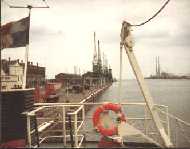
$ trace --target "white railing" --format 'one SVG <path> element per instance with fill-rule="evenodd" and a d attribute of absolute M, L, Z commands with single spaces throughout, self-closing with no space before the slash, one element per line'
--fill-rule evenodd
<path fill-rule="evenodd" d="M 87 117 L 85 114 L 85 107 L 92 106 L 97 106 L 105 103 L 93 103 L 83 102 L 79 103 L 35 103 L 36 109 L 25 113 L 27 118 L 27 131 L 28 147 L 37 147 L 37 145 L 32 143 L 32 134 L 36 131 L 31 129 L 31 117 L 35 115 L 37 116 L 38 127 L 38 131 L 40 140 L 39 140 L 38 144 L 42 144 L 49 139 L 54 138 L 62 139 L 63 144 L 64 148 L 69 146 L 68 142 L 72 143 L 71 147 L 77 147 L 77 148 L 81 147 L 85 137 L 84 133 L 82 133 L 82 129 L 87 119 L 92 119 L 92 117 Z M 139 106 L 144 108 L 144 116 L 138 117 L 134 117 L 129 114 L 127 116 L 128 123 L 129 123 L 135 126 L 135 122 L 142 121 L 144 127 L 141 131 L 148 137 L 153 139 L 156 143 L 161 144 L 161 140 L 158 132 L 154 131 L 149 128 L 151 120 L 152 120 L 150 115 L 147 111 L 146 104 L 143 102 L 125 102 L 120 103 L 125 111 L 126 106 Z M 172 139 L 170 129 L 170 124 L 171 118 L 175 120 L 178 125 L 180 123 L 189 128 L 190 124 L 168 113 L 168 106 L 162 105 L 155 105 L 154 108 L 159 114 L 163 125 L 167 134 L 171 139 L 174 146 L 179 146 L 176 140 Z M 190 143 L 188 139 L 189 139 L 187 135 L 185 135 L 186 132 L 182 128 L 180 124 L 180 129 L 183 134 L 184 138 Z M 45 114 L 43 117 L 39 116 L 40 111 Z M 71 122 L 71 127 L 66 126 Z M 70 117 L 71 119 L 70 121 L 66 118 Z M 54 126 L 59 126 L 58 128 L 54 128 Z M 171 132 L 174 133 L 175 129 Z"/>
<path fill-rule="evenodd" d="M 63 145 L 66 146 L 67 146 L 67 138 L 71 136 L 66 134 L 66 123 L 70 123 L 68 122 L 70 121 L 66 120 L 66 108 L 77 108 L 75 111 L 67 113 L 67 115 L 73 117 L 74 119 L 75 120 L 70 122 L 74 123 L 74 147 L 80 147 L 83 141 L 84 137 L 84 135 L 79 134 L 80 129 L 81 129 L 84 124 L 85 114 L 85 110 L 83 105 L 79 106 L 80 105 L 62 105 L 56 106 L 52 105 L 50 106 L 46 106 L 40 107 L 34 110 L 29 112 L 25 112 L 27 119 L 27 133 L 28 143 L 28 147 L 36 147 L 36 145 L 33 145 L 32 142 L 32 134 L 36 131 L 34 130 L 35 129 L 31 130 L 31 117 L 32 117 L 36 114 L 41 111 L 43 111 L 48 108 L 48 109 L 52 109 L 57 108 L 57 111 L 58 112 L 51 115 L 50 114 L 48 118 L 37 118 L 39 122 L 40 120 L 42 123 L 38 125 L 38 133 L 42 133 L 44 131 L 50 126 L 52 125 L 61 123 L 62 124 L 62 128 L 63 129 L 58 131 L 60 132 L 62 131 L 62 135 L 48 135 L 44 137 L 41 137 L 40 141 L 39 142 L 40 144 L 44 142 L 46 140 L 50 138 L 63 138 Z M 60 122 L 59 117 L 53 117 L 58 113 L 61 114 L 62 119 Z M 78 119 L 79 114 L 82 110 L 82 119 L 80 122 Z M 58 121 L 56 120 L 57 118 L 58 120 Z M 46 120 L 45 121 L 45 122 L 42 121 Z M 54 131 L 53 129 L 52 132 Z M 81 138 L 80 140 L 78 139 Z"/>
<path fill-rule="evenodd" d="M 39 144 L 41 144 L 48 139 L 53 138 L 62 138 L 63 146 L 66 147 L 69 140 L 72 144 L 71 136 L 72 135 L 67 133 L 72 129 L 73 129 L 74 132 L 72 134 L 74 146 L 72 147 L 77 147 L 77 148 L 81 147 L 82 144 L 84 139 L 84 134 L 80 134 L 80 129 L 84 126 L 85 122 L 85 107 L 88 106 L 97 105 L 101 105 L 105 103 L 87 103 L 82 102 L 80 103 L 39 103 L 35 104 L 36 108 L 35 110 L 25 113 L 27 117 L 27 130 L 28 146 L 31 147 L 36 147 L 36 145 L 32 144 L 32 133 L 34 133 L 34 130 L 31 130 L 30 125 L 30 117 L 36 115 L 37 117 L 39 138 L 40 136 Z M 145 113 L 144 117 L 129 117 L 128 115 L 128 120 L 138 121 L 139 120 L 143 120 L 145 125 L 144 130 L 145 134 L 150 135 L 148 134 L 154 135 L 158 135 L 158 133 L 153 133 L 148 131 L 148 125 L 146 125 L 151 118 L 144 112 Z M 127 102 L 119 103 L 124 106 L 140 106 L 145 107 L 146 104 L 143 102 L 135 102 L 131 103 Z M 168 118 L 166 116 L 165 121 L 162 122 L 166 125 L 167 131 L 167 133 L 170 134 L 170 130 Z M 168 111 L 168 107 L 163 105 L 155 105 L 155 107 L 160 109 L 164 108 L 167 113 Z M 38 117 L 38 113 L 43 111 L 47 112 L 43 112 L 48 115 L 48 117 L 44 116 L 42 117 Z M 73 128 L 68 128 L 69 121 L 66 119 L 69 115 L 71 118 L 71 123 L 73 127 Z M 59 127 L 61 123 L 62 127 L 62 128 L 57 130 L 53 128 L 49 127 L 52 126 L 59 125 Z M 43 132 L 52 132 L 44 136 Z M 59 132 L 59 134 L 53 135 L 51 133 L 56 133 L 54 132 Z M 50 114 L 46 111 L 47 108 Z M 72 112 L 69 110 L 73 109 L 74 108 Z M 54 110 L 53 112 L 51 111 Z"/>

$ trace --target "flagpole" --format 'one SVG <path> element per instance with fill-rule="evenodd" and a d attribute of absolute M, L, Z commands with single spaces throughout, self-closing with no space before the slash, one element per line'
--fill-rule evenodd
<path fill-rule="evenodd" d="M 2 81 L 2 75 L 1 77 L 2 73 L 1 75 L 2 63 L 1 57 L 2 43 L 2 30 L 0 33 L 0 41 L 1 39 L 0 43 L 1 41 L 0 46 L 0 98 L 1 100 L 1 95 Z M 1 20 L 0 18 L 0 30 L 2 25 L 1 22 L 2 18 Z M 1 15 L 1 10 L 0 12 L 0 17 Z M 1 102 L 0 104 L 1 106 Z"/>
<path fill-rule="evenodd" d="M 2 75 L 1 77 L 2 73 L 1 75 L 2 63 L 1 56 L 2 44 L 1 46 L 2 42 L 2 30 L 0 33 L 0 118 L 1 116 L 0 121 L 0 144 L 2 141 L 2 115 L 1 117 L 2 113 L 2 93 L 1 95 L 2 88 L 1 90 L 2 86 Z M 1 22 L 2 18 L 1 16 L 0 23 L 0 30 L 1 28 Z M 1 10 L 0 12 L 0 17 L 1 15 Z"/>
<path fill-rule="evenodd" d="M 27 42 L 28 42 L 26 46 L 25 57 L 25 64 L 24 71 L 23 80 L 22 89 L 25 89 L 26 88 L 27 78 L 27 72 L 28 62 L 29 48 L 29 41 L 30 37 L 29 39 L 30 27 L 30 23 L 31 9 L 32 8 L 29 4 L 28 6 L 29 12 L 29 24 L 27 34 Z"/>
<path fill-rule="evenodd" d="M 28 8 L 29 10 L 29 28 L 27 34 L 27 40 L 28 42 L 26 46 L 25 55 L 25 60 L 24 71 L 23 78 L 22 89 L 24 89 L 28 86 L 26 85 L 27 83 L 27 72 L 28 62 L 29 48 L 29 37 L 30 23 L 31 9 L 34 8 L 48 8 L 50 7 L 46 4 L 48 3 L 45 4 L 48 6 L 42 7 L 34 7 L 30 5 L 25 6 L 27 7 L 19 6 L 11 6 L 10 4 L 10 8 Z"/>

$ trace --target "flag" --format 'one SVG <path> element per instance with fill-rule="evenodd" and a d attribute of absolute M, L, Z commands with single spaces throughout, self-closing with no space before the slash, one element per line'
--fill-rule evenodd
<path fill-rule="evenodd" d="M 20 20 L 12 22 L 10 22 L 2 26 L 0 30 L 1 34 L 1 49 L 8 48 L 24 47 L 25 46 L 29 43 L 29 25 L 30 21 L 29 17 L 27 17 Z"/>

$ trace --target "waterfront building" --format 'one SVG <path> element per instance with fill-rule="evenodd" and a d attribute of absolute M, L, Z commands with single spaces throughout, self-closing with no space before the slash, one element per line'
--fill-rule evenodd
<path fill-rule="evenodd" d="M 22 88 L 24 71 L 24 66 L 25 68 L 24 62 L 19 60 L 20 59 L 15 60 L 11 60 L 9 57 L 9 60 L 3 59 L 2 62 L 1 79 L 2 77 L 2 89 L 4 90 L 8 90 L 18 88 Z M 37 65 L 33 65 L 33 63 L 32 62 L 28 62 L 27 74 L 26 87 L 28 88 L 32 88 L 36 87 L 37 84 L 41 86 L 45 84 L 45 67 L 41 67 Z"/>
<path fill-rule="evenodd" d="M 68 73 L 60 73 L 56 75 L 55 78 L 56 82 L 58 82 L 62 83 L 62 86 L 65 87 L 69 85 L 69 86 L 72 85 L 81 84 L 82 83 L 82 79 L 81 75 Z"/>

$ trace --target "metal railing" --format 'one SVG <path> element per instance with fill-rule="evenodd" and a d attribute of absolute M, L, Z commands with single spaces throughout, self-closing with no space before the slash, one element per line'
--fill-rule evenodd
<path fill-rule="evenodd" d="M 92 119 L 92 116 L 86 116 L 86 109 L 90 106 L 98 106 L 104 104 L 105 102 L 100 103 L 100 102 L 96 103 L 92 102 L 86 102 L 89 97 L 85 98 L 87 99 L 79 103 L 35 103 L 35 110 L 29 112 L 25 112 L 27 120 L 27 133 L 28 147 L 37 147 L 45 142 L 47 143 L 50 139 L 56 139 L 60 141 L 65 148 L 69 146 L 78 148 L 82 146 L 84 140 L 86 140 L 83 128 L 86 124 L 87 119 Z M 179 132 L 181 133 L 183 138 L 190 144 L 188 135 L 186 135 L 187 131 L 185 131 L 183 127 L 190 127 L 190 124 L 170 114 L 169 113 L 168 106 L 162 105 L 158 105 L 154 105 L 154 109 L 158 112 L 165 130 L 175 147 L 180 147 L 178 140 L 179 136 Z M 151 123 L 152 119 L 146 107 L 146 103 L 142 102 L 122 102 L 121 104 L 124 111 L 130 108 L 134 108 L 131 106 L 137 106 L 145 109 L 141 111 L 145 111 L 140 117 L 134 116 L 127 112 L 127 122 L 142 131 L 147 137 L 152 138 L 152 142 L 162 146 L 163 142 L 161 141 L 159 133 L 150 127 L 154 123 Z M 31 120 L 33 116 L 36 116 L 37 120 L 38 129 L 36 130 L 32 127 Z M 39 141 L 34 144 L 33 135 L 37 131 L 39 135 Z M 171 122 L 173 125 L 173 121 L 176 121 L 176 127 L 175 131 L 172 127 L 172 134 L 170 130 L 171 126 Z M 141 127 L 137 126 L 138 122 L 142 122 L 140 123 L 144 125 Z M 69 122 L 71 125 L 70 127 L 68 126 Z M 40 115 L 41 112 L 44 115 Z"/>
<path fill-rule="evenodd" d="M 40 107 L 32 111 L 28 112 L 25 113 L 27 118 L 27 131 L 28 147 L 36 147 L 36 145 L 33 145 L 32 140 L 32 134 L 36 131 L 33 129 L 31 129 L 31 116 L 32 118 L 35 114 L 37 117 L 37 113 L 49 109 L 48 111 L 56 108 L 57 110 L 56 112 L 51 114 L 47 117 L 41 117 L 37 118 L 38 122 L 39 122 L 38 126 L 38 130 L 37 130 L 40 134 L 52 125 L 59 124 L 61 123 L 62 125 L 62 130 L 58 130 L 59 132 L 63 132 L 62 133 L 61 135 L 50 135 L 44 136 L 40 138 L 39 144 L 43 143 L 44 141 L 50 138 L 63 138 L 63 145 L 66 146 L 67 146 L 67 138 L 71 136 L 66 134 L 66 123 L 70 122 L 67 120 L 66 119 L 67 116 L 69 116 L 73 117 L 74 120 L 70 121 L 73 123 L 74 123 L 74 143 L 75 147 L 80 147 L 84 138 L 84 136 L 79 134 L 79 132 L 84 123 L 85 115 L 84 105 L 79 106 L 77 105 L 70 105 L 72 106 L 66 105 L 62 105 L 58 106 L 46 106 Z M 72 107 L 77 108 L 75 111 L 66 113 L 66 108 L 74 108 Z M 82 110 L 82 119 L 80 122 L 78 119 L 79 114 Z M 54 130 L 49 130 L 52 132 L 54 132 Z M 81 139 L 79 142 L 79 137 L 81 137 Z M 81 122 L 80 123 L 80 124 L 77 123 Z M 47 110 L 46 113 L 47 115 Z M 61 116 L 61 120 L 60 118 Z"/>
<path fill-rule="evenodd" d="M 80 129 L 84 126 L 86 118 L 85 117 L 85 107 L 88 106 L 101 105 L 105 103 L 92 103 L 82 102 L 80 103 L 39 103 L 35 104 L 36 108 L 35 110 L 28 112 L 25 113 L 27 118 L 27 129 L 28 147 L 37 147 L 37 145 L 33 143 L 32 138 L 32 133 L 34 133 L 34 130 L 31 130 L 31 117 L 35 115 L 36 115 L 38 124 L 38 130 L 39 136 L 40 138 L 38 143 L 41 144 L 49 139 L 54 138 L 61 139 L 63 143 L 64 148 L 65 147 L 69 146 L 68 143 L 69 141 L 75 145 L 70 147 L 77 147 L 77 148 L 81 147 L 84 140 L 85 135 L 79 132 L 83 129 Z M 153 133 L 152 131 L 148 130 L 149 128 L 148 123 L 151 119 L 149 115 L 148 115 L 146 111 L 147 109 L 145 108 L 146 104 L 143 102 L 135 102 L 131 103 L 127 102 L 120 103 L 123 107 L 130 106 L 139 106 L 144 107 L 145 111 L 144 112 L 144 116 L 142 117 L 132 117 L 128 116 L 128 121 L 144 121 L 144 134 L 148 136 L 153 135 L 159 137 L 159 133 Z M 165 124 L 168 136 L 170 133 L 169 120 L 167 116 L 162 124 Z M 168 111 L 168 107 L 163 105 L 155 105 L 156 108 L 163 109 L 163 107 L 167 113 Z M 71 122 L 71 123 L 73 127 L 68 127 L 69 122 Z M 43 117 L 38 114 L 43 111 Z M 73 130 L 73 132 L 69 134 L 69 130 Z M 71 121 L 66 118 L 71 117 Z M 72 139 L 73 136 L 73 141 Z"/>

